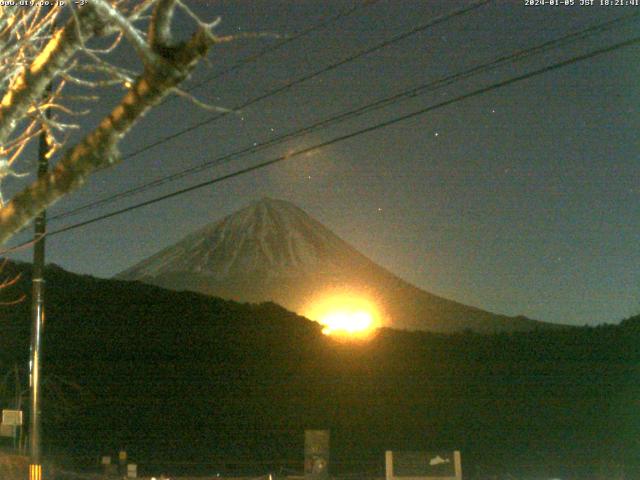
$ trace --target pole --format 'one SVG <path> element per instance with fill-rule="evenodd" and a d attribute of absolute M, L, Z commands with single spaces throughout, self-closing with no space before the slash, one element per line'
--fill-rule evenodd
<path fill-rule="evenodd" d="M 44 235 L 46 230 L 46 210 L 44 210 L 36 217 L 34 232 L 34 245 L 32 279 L 32 322 L 30 360 L 30 408 L 29 449 L 30 457 L 29 480 L 42 480 L 41 437 L 41 345 L 45 319 L 44 290 L 45 239 Z M 37 173 L 39 179 L 48 174 L 48 161 L 47 157 L 48 145 L 46 134 L 44 131 L 39 138 L 38 166 Z"/>

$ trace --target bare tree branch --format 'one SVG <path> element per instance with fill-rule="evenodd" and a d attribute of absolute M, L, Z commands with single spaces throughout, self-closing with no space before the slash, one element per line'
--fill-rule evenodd
<path fill-rule="evenodd" d="M 144 62 L 145 66 L 154 66 L 158 61 L 157 56 L 147 42 L 143 35 L 120 11 L 105 0 L 91 0 L 92 7 L 94 8 L 98 15 L 105 24 L 116 26 L 123 34 L 132 45 Z"/>
<path fill-rule="evenodd" d="M 156 50 L 159 48 L 172 46 L 173 42 L 171 30 L 171 22 L 173 14 L 175 8 L 176 0 L 159 0 L 154 9 L 149 31 L 149 40 L 152 47 Z"/>
<path fill-rule="evenodd" d="M 3 279 L 0 283 L 0 291 L 4 290 L 14 285 L 19 281 L 21 277 L 20 272 L 12 277 L 7 279 Z M 17 304 L 23 301 L 26 297 L 26 295 L 22 294 L 19 297 L 12 300 L 6 301 L 0 301 L 0 305 L 8 306 Z M 0 273 L 7 266 L 8 259 L 4 258 L 0 263 Z"/>
<path fill-rule="evenodd" d="M 41 211 L 83 184 L 91 173 L 117 163 L 120 159 L 117 147 L 120 140 L 144 114 L 157 104 L 189 75 L 199 60 L 206 55 L 209 48 L 220 40 L 210 30 L 206 24 L 200 24 L 196 32 L 188 41 L 176 46 L 162 43 L 170 40 L 167 22 L 171 17 L 170 11 L 175 7 L 175 1 L 160 0 L 154 10 L 147 37 L 154 39 L 158 53 L 149 54 L 150 46 L 136 48 L 146 64 L 143 73 L 139 76 L 120 102 L 102 122 L 80 142 L 68 149 L 49 174 L 37 180 L 17 195 L 0 210 L 0 245 L 22 228 Z M 10 91 L 5 115 L 14 115 L 17 120 L 18 103 L 25 104 L 22 115 L 36 96 L 30 91 L 40 89 L 40 83 L 35 87 L 30 87 L 35 75 L 43 71 L 37 81 L 50 80 L 55 68 L 60 69 L 72 56 L 72 50 L 80 48 L 81 40 L 75 27 L 67 25 L 61 32 L 57 32 L 46 49 L 51 52 L 42 58 L 37 58 L 38 68 L 30 67 L 21 84 L 21 95 L 27 99 L 18 102 L 19 97 Z M 130 30 L 122 32 L 129 41 L 142 42 L 143 36 L 133 34 L 129 27 L 121 23 L 127 20 L 103 0 L 92 0 L 95 10 L 81 9 L 78 14 L 82 31 L 95 31 L 96 26 L 112 23 L 119 28 Z M 89 15 L 87 11 L 95 11 L 96 15 Z M 0 128 L 5 120 L 0 116 Z M 71 42 L 73 47 L 66 46 L 65 42 Z"/>
<path fill-rule="evenodd" d="M 28 68 L 24 68 L 22 72 L 14 81 L 0 102 L 0 145 L 4 144 L 13 131 L 32 105 L 41 99 L 47 87 L 57 74 L 70 61 L 73 56 L 82 46 L 82 36 L 92 33 L 102 26 L 95 10 L 90 8 L 82 8 L 78 15 L 80 25 L 76 25 L 76 19 L 69 20 L 65 27 L 57 30 L 42 50 L 35 58 Z"/>

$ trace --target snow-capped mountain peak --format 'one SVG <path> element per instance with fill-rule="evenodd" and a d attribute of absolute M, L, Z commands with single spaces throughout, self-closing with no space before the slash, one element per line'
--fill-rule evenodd
<path fill-rule="evenodd" d="M 243 278 L 247 275 L 257 275 L 274 278 L 321 272 L 327 273 L 340 267 L 340 260 L 359 254 L 349 245 L 293 204 L 282 200 L 263 198 L 233 214 L 185 237 L 182 241 L 162 251 L 119 275 L 126 279 L 155 277 L 169 273 L 190 272 L 208 276 L 218 280 Z"/>
<path fill-rule="evenodd" d="M 395 327 L 448 332 L 469 329 L 480 331 L 529 330 L 545 324 L 521 317 L 512 318 L 495 314 L 434 295 L 409 284 L 367 258 L 298 207 L 286 201 L 263 198 L 232 214 L 195 232 L 118 275 L 122 280 L 138 280 L 176 290 L 191 290 L 234 300 L 254 302 L 273 301 L 301 314 L 312 299 L 337 291 L 351 295 L 358 292 L 373 300 L 383 315 L 383 324 Z"/>

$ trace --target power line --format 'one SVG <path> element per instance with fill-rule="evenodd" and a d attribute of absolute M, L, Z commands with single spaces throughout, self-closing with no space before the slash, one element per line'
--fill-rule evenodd
<path fill-rule="evenodd" d="M 255 62 L 266 55 L 279 49 L 309 34 L 326 27 L 336 22 L 342 18 L 349 16 L 357 11 L 370 6 L 378 2 L 380 0 L 365 0 L 364 2 L 341 12 L 321 22 L 290 36 L 285 37 L 285 39 L 252 55 L 245 57 L 232 66 L 187 87 L 185 91 L 190 92 L 210 82 L 242 68 L 244 66 Z M 176 96 L 167 97 L 160 102 L 160 106 Z M 135 151 L 131 156 L 125 158 L 136 155 Z"/>
<path fill-rule="evenodd" d="M 72 230 L 125 213 L 217 183 L 252 172 L 283 161 L 310 153 L 331 145 L 377 130 L 382 129 L 403 121 L 420 116 L 440 108 L 507 86 L 583 61 L 620 49 L 640 43 L 640 36 L 581 55 L 505 80 L 487 86 L 445 101 L 440 102 L 359 130 L 339 136 L 312 146 L 292 152 L 222 176 L 181 189 L 143 202 L 58 229 L 47 233 L 48 237 Z"/>
<path fill-rule="evenodd" d="M 49 220 L 56 220 L 75 215 L 83 211 L 89 210 L 116 200 L 134 195 L 209 168 L 220 165 L 241 157 L 307 134 L 320 128 L 324 128 L 346 120 L 390 105 L 405 99 L 415 97 L 453 83 L 485 72 L 509 62 L 520 61 L 549 50 L 562 47 L 574 42 L 584 39 L 636 19 L 640 16 L 638 12 L 580 30 L 526 49 L 498 57 L 490 62 L 475 66 L 464 71 L 429 82 L 378 100 L 355 109 L 346 111 L 301 128 L 221 156 L 198 165 L 112 195 L 80 206 L 52 217 Z"/>
<path fill-rule="evenodd" d="M 378 2 L 380 0 L 367 0 L 349 9 L 347 9 L 321 22 L 299 32 L 291 36 L 286 37 L 281 41 L 270 47 L 265 48 L 254 54 L 244 58 L 232 66 L 226 69 L 190 86 L 188 90 L 191 91 L 200 87 L 205 84 L 222 77 L 258 60 L 268 54 L 277 50 L 318 30 L 320 30 L 343 18 L 351 15 L 359 10 L 366 8 Z"/>
<path fill-rule="evenodd" d="M 241 110 L 258 102 L 276 95 L 293 87 L 336 69 L 369 54 L 401 41 L 411 36 L 424 31 L 434 26 L 470 12 L 489 3 L 494 0 L 479 0 L 469 6 L 438 17 L 428 22 L 361 51 L 356 53 L 316 71 L 298 78 L 282 86 L 262 94 L 234 107 L 228 112 L 224 112 L 213 116 L 179 131 L 161 138 L 124 156 L 123 160 L 131 158 L 192 131 L 225 117 L 235 111 Z"/>

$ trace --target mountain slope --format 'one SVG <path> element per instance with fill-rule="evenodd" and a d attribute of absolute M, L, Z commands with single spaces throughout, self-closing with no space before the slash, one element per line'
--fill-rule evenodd
<path fill-rule="evenodd" d="M 396 328 L 451 332 L 469 329 L 480 332 L 527 330 L 549 325 L 521 317 L 510 317 L 494 314 L 431 294 L 404 281 L 370 260 L 299 208 L 288 202 L 265 198 L 223 219 L 189 235 L 176 244 L 161 251 L 118 275 L 119 279 L 140 281 L 176 290 L 189 290 L 247 302 L 273 301 L 301 314 L 315 300 L 330 292 L 345 292 L 370 298 L 382 312 L 382 324 Z"/>

